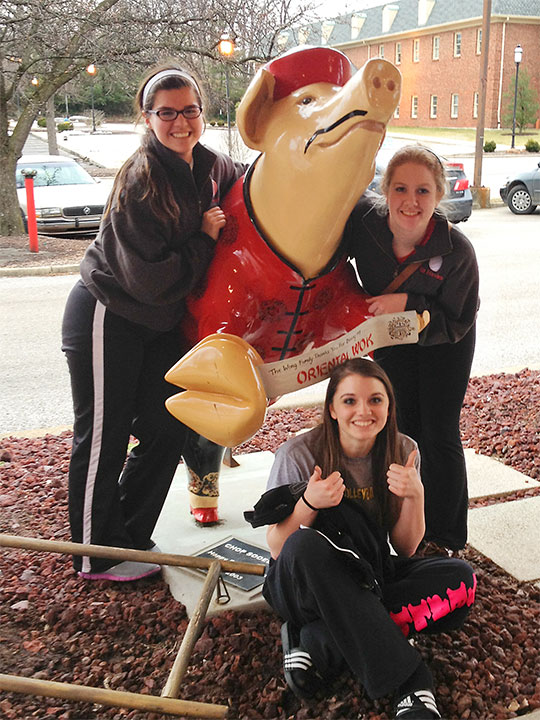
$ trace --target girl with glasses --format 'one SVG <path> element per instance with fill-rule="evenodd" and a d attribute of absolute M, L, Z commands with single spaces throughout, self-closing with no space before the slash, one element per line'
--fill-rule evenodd
<path fill-rule="evenodd" d="M 143 79 L 134 102 L 147 127 L 140 146 L 118 172 L 100 229 L 81 263 L 81 277 L 68 298 L 63 324 L 63 345 L 70 371 L 75 414 L 73 447 L 69 475 L 69 506 L 72 537 L 77 542 L 146 550 L 154 547 L 151 537 L 190 431 L 167 412 L 164 400 L 177 390 L 163 380 L 166 372 L 188 349 L 180 331 L 185 299 L 201 282 L 212 257 L 216 240 L 226 221 L 218 202 L 245 170 L 245 166 L 200 144 L 204 126 L 202 93 L 195 78 L 173 62 L 155 67 Z M 74 567 L 83 578 L 130 581 L 159 572 L 159 565 L 74 557 Z M 137 441 L 125 461 L 131 434 Z"/>

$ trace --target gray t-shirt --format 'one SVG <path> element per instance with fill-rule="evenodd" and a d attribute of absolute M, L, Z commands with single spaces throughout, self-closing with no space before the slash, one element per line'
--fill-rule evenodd
<path fill-rule="evenodd" d="M 277 449 L 267 484 L 267 491 L 282 485 L 297 486 L 295 494 L 299 496 L 307 484 L 316 464 L 317 449 L 320 444 L 322 435 L 322 424 L 307 432 L 302 433 L 288 440 Z M 340 470 L 344 476 L 346 488 L 344 496 L 361 504 L 370 514 L 375 515 L 371 455 L 364 458 L 352 458 L 344 457 L 344 465 Z M 411 451 L 417 447 L 416 441 L 400 432 L 399 436 L 407 459 Z M 415 467 L 420 473 L 420 458 L 417 452 Z"/>

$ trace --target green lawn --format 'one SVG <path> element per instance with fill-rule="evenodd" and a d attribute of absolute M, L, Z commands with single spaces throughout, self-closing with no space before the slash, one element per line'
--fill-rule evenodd
<path fill-rule="evenodd" d="M 389 127 L 389 131 L 393 133 L 416 135 L 427 137 L 446 139 L 461 139 L 474 142 L 476 138 L 476 128 L 443 128 L 421 127 L 403 127 L 392 124 Z M 485 129 L 484 134 L 484 141 L 488 141 L 492 140 L 499 144 L 510 145 L 512 134 L 511 128 L 498 129 Z M 516 129 L 515 142 L 515 147 L 520 150 L 530 138 L 540 142 L 540 131 L 533 128 L 527 128 L 521 136 Z"/>

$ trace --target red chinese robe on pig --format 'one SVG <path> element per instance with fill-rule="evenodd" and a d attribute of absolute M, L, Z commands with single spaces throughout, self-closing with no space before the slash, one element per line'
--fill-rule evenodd
<path fill-rule="evenodd" d="M 340 250 L 318 277 L 306 279 L 285 259 L 275 252 L 263 236 L 249 210 L 248 194 L 250 171 L 244 177 L 239 179 L 220 205 L 227 216 L 227 223 L 218 241 L 215 254 L 207 274 L 204 286 L 190 298 L 184 328 L 187 337 L 193 345 L 208 335 L 217 332 L 226 332 L 240 336 L 257 350 L 265 362 L 292 357 L 309 348 L 318 347 L 338 338 L 364 321 L 368 315 L 367 305 L 353 268 Z"/>

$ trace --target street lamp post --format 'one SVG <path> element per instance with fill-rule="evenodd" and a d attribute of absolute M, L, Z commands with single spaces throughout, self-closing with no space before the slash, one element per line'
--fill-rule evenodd
<path fill-rule="evenodd" d="M 91 63 L 86 69 L 87 73 L 91 76 L 91 103 L 92 125 L 92 133 L 96 132 L 95 114 L 94 97 L 94 79 L 97 72 L 97 68 L 95 64 Z"/>
<path fill-rule="evenodd" d="M 229 77 L 229 73 L 228 60 L 233 54 L 235 47 L 234 41 L 228 36 L 230 35 L 223 33 L 218 44 L 218 49 L 221 55 L 224 59 L 226 87 L 226 109 L 227 117 L 228 139 L 228 149 L 230 155 L 232 146 L 231 135 L 230 104 Z"/>
<path fill-rule="evenodd" d="M 522 46 L 518 44 L 514 51 L 514 57 L 516 66 L 515 85 L 514 103 L 513 112 L 513 120 L 512 135 L 511 148 L 514 149 L 515 147 L 515 137 L 516 115 L 517 100 L 518 86 L 518 80 L 519 66 L 522 60 L 523 55 L 523 51 Z"/>

